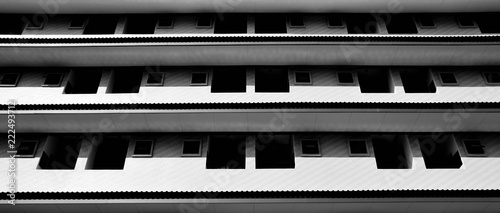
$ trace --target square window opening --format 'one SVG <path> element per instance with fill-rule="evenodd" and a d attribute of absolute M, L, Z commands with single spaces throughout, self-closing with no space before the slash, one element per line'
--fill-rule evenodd
<path fill-rule="evenodd" d="M 191 76 L 191 81 L 190 85 L 195 86 L 204 86 L 208 85 L 208 73 L 206 72 L 193 72 Z"/>
<path fill-rule="evenodd" d="M 327 26 L 330 28 L 345 28 L 345 23 L 341 15 L 339 14 L 332 14 L 328 16 L 327 17 Z"/>
<path fill-rule="evenodd" d="M 216 19 L 214 31 L 215 34 L 234 34 L 247 33 L 247 18 L 246 14 L 224 14 L 220 16 L 216 16 Z"/>
<path fill-rule="evenodd" d="M 71 21 L 68 28 L 71 29 L 84 29 L 86 25 L 88 20 L 88 16 L 84 15 L 74 15 L 71 17 Z"/>
<path fill-rule="evenodd" d="M 146 86 L 162 86 L 164 81 L 164 73 L 162 72 L 149 72 L 148 75 L 147 79 Z"/>
<path fill-rule="evenodd" d="M 434 138 L 430 135 L 418 137 L 420 147 L 424 160 L 427 169 L 459 169 L 463 163 L 460 156 L 457 145 L 453 136 L 448 134 L 446 134 L 438 138 Z"/>
<path fill-rule="evenodd" d="M 223 93 L 242 92 L 246 92 L 246 67 L 217 67 L 219 68 L 214 68 L 212 77 L 211 92 L 214 93 Z"/>
<path fill-rule="evenodd" d="M 312 81 L 311 72 L 296 71 L 298 72 L 294 72 L 295 76 L 295 84 L 310 84 L 314 83 Z"/>
<path fill-rule="evenodd" d="M 459 83 L 454 73 L 452 72 L 439 72 L 439 75 L 442 85 L 459 85 Z"/>
<path fill-rule="evenodd" d="M 337 72 L 337 78 L 339 85 L 355 85 L 354 74 L 351 72 Z"/>
<path fill-rule="evenodd" d="M 389 34 L 414 34 L 418 33 L 418 32 L 413 16 L 409 14 L 391 14 L 392 16 L 389 22 L 386 22 L 386 26 Z"/>
<path fill-rule="evenodd" d="M 96 94 L 100 83 L 102 74 L 102 70 L 96 69 L 84 68 L 86 69 L 73 69 L 70 73 L 64 92 L 66 94 Z"/>
<path fill-rule="evenodd" d="M 255 33 L 258 34 L 274 34 L 287 33 L 287 28 L 286 19 L 285 15 L 281 14 L 257 14 L 255 17 Z"/>
<path fill-rule="evenodd" d="M 394 91 L 394 87 L 390 73 L 386 70 L 361 70 L 357 72 L 358 82 L 359 80 L 360 89 L 362 93 L 391 93 Z"/>
<path fill-rule="evenodd" d="M 301 141 L 301 147 L 302 155 L 300 156 L 321 156 L 321 153 L 319 140 L 315 139 L 304 139 L 302 140 Z"/>
<path fill-rule="evenodd" d="M 83 34 L 114 34 L 118 23 L 118 17 L 114 15 L 93 15 L 89 17 L 87 24 L 84 30 Z"/>
<path fill-rule="evenodd" d="M 156 26 L 157 18 L 155 15 L 149 15 L 142 14 L 138 15 L 128 15 L 126 23 L 124 33 L 127 34 L 154 34 Z"/>
<path fill-rule="evenodd" d="M 406 135 L 377 135 L 372 137 L 372 141 L 376 162 L 378 169 L 411 169 L 412 165 L 412 155 L 411 150 L 408 139 Z"/>
<path fill-rule="evenodd" d="M 4 74 L 3 74 L 1 79 L 0 80 L 0 86 L 5 87 L 13 87 L 17 86 L 17 84 L 20 78 L 20 73 L 6 73 Z"/>
<path fill-rule="evenodd" d="M 289 25 L 292 28 L 302 28 L 306 27 L 305 21 L 303 16 L 301 15 L 290 15 L 289 17 L 288 15 Z"/>
<path fill-rule="evenodd" d="M 158 15 L 158 27 L 156 28 L 163 29 L 172 29 L 174 26 L 174 16 L 172 15 Z"/>
<path fill-rule="evenodd" d="M 132 157 L 152 157 L 153 155 L 154 140 L 137 140 L 135 143 L 134 151 L 132 155 Z"/>
<path fill-rule="evenodd" d="M 139 93 L 140 88 L 143 75 L 143 68 L 116 68 L 112 73 L 107 89 L 107 93 Z"/>
<path fill-rule="evenodd" d="M 45 24 L 46 20 L 49 17 L 45 16 L 46 17 L 38 16 L 34 16 L 31 18 L 27 18 L 28 22 L 26 26 L 26 30 L 42 30 Z"/>
<path fill-rule="evenodd" d="M 103 136 L 102 141 L 97 140 L 98 137 L 95 138 L 92 143 L 93 144 L 86 166 L 86 170 L 123 170 L 127 154 L 129 143 L 129 139 L 122 138 L 115 136 Z"/>
<path fill-rule="evenodd" d="M 204 14 L 205 15 L 200 15 L 197 17 L 196 28 L 203 29 L 209 29 L 213 27 L 213 17 L 212 15 Z"/>
<path fill-rule="evenodd" d="M 35 156 L 37 149 L 39 141 L 37 140 L 22 140 L 16 150 L 16 152 L 15 157 L 26 158 L 32 158 Z"/>
<path fill-rule="evenodd" d="M 38 165 L 38 169 L 53 170 L 72 170 L 75 168 L 78 158 L 82 142 L 82 140 L 75 136 L 49 136 L 43 148 L 43 152 Z"/>
<path fill-rule="evenodd" d="M 434 17 L 431 15 L 421 15 L 417 17 L 419 22 L 420 28 L 427 29 L 431 29 L 436 28 L 436 23 L 435 25 Z"/>
<path fill-rule="evenodd" d="M 50 74 L 46 74 L 45 80 L 42 86 L 47 87 L 59 87 L 61 84 L 64 74 L 62 73 L 48 73 Z"/>
<path fill-rule="evenodd" d="M 473 28 L 477 27 L 477 26 L 474 20 L 471 16 L 458 16 L 457 19 L 458 24 L 460 28 Z"/>
<path fill-rule="evenodd" d="M 418 69 L 419 70 L 403 70 L 399 71 L 405 92 L 406 93 L 434 93 L 436 92 L 436 88 L 430 71 L 423 69 L 422 70 Z"/>
<path fill-rule="evenodd" d="M 265 147 L 264 149 L 255 149 L 256 155 L 256 169 L 291 169 L 295 168 L 294 155 L 293 142 L 291 136 L 287 134 L 267 134 L 264 136 L 260 136 L 256 138 L 256 147 Z"/>
<path fill-rule="evenodd" d="M 371 14 L 350 14 L 346 19 L 346 23 L 347 29 L 349 34 L 376 34 L 379 32 L 379 28 L 378 23 L 375 19 Z"/>
<path fill-rule="evenodd" d="M 363 157 L 370 156 L 369 150 L 368 147 L 367 142 L 366 140 L 356 139 L 349 139 L 348 142 L 349 155 L 355 157 Z"/>
<path fill-rule="evenodd" d="M 289 93 L 289 85 L 288 72 L 287 68 L 256 68 L 255 73 L 255 92 L 280 92 Z"/>
<path fill-rule="evenodd" d="M 483 144 L 482 146 L 481 140 L 477 139 L 463 139 L 462 141 L 464 145 L 467 157 L 468 156 L 473 156 L 471 157 L 478 156 L 487 156 L 485 150 L 484 151 L 485 146 Z"/>
<path fill-rule="evenodd" d="M 202 142 L 201 140 L 184 140 L 183 143 L 182 152 L 181 156 L 201 156 Z"/>
<path fill-rule="evenodd" d="M 208 169 L 245 169 L 246 145 L 246 135 L 211 135 L 209 140 L 209 144 L 207 156 L 206 167 Z"/>
<path fill-rule="evenodd" d="M 485 80 L 488 85 L 500 85 L 500 72 L 485 72 L 484 71 L 483 76 Z"/>

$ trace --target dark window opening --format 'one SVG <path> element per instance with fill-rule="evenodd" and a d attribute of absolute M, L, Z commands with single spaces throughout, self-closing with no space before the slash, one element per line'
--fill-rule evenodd
<path fill-rule="evenodd" d="M 168 29 L 169 28 L 173 28 L 174 24 L 174 16 L 172 15 L 159 15 L 158 18 L 158 28 Z"/>
<path fill-rule="evenodd" d="M 19 80 L 20 76 L 20 74 L 18 73 L 7 73 L 3 74 L 1 79 L 0 80 L 0 86 L 16 86 Z"/>
<path fill-rule="evenodd" d="M 355 84 L 354 77 L 352 72 L 337 72 L 338 82 L 340 84 Z"/>
<path fill-rule="evenodd" d="M 28 22 L 26 28 L 28 30 L 39 30 L 43 29 L 44 26 L 46 21 L 46 18 L 49 18 L 45 16 L 45 17 L 33 15 L 35 16 L 28 18 L 27 19 Z"/>
<path fill-rule="evenodd" d="M 404 70 L 399 72 L 400 74 L 404 89 L 406 93 L 435 93 L 436 91 L 436 87 L 433 80 L 432 79 L 431 73 L 427 70 Z"/>
<path fill-rule="evenodd" d="M 255 73 L 255 92 L 289 92 L 289 84 L 288 73 L 287 68 L 256 68 Z"/>
<path fill-rule="evenodd" d="M 201 147 L 202 143 L 201 140 L 186 140 L 183 142 L 182 155 L 183 156 L 201 156 Z"/>
<path fill-rule="evenodd" d="M 485 146 L 481 144 L 481 141 L 477 139 L 464 139 L 463 142 L 468 156 L 486 156 L 485 149 L 484 151 Z"/>
<path fill-rule="evenodd" d="M 146 80 L 146 85 L 151 86 L 159 86 L 163 85 L 164 75 L 164 73 L 162 72 L 150 72 L 149 74 L 148 72 L 147 82 Z"/>
<path fill-rule="evenodd" d="M 345 26 L 345 24 L 341 15 L 339 14 L 332 14 L 327 17 L 327 21 L 328 27 L 333 28 L 344 28 Z"/>
<path fill-rule="evenodd" d="M 206 168 L 209 169 L 245 169 L 246 143 L 246 139 L 245 135 L 212 135 L 210 139 L 207 157 Z"/>
<path fill-rule="evenodd" d="M 408 169 L 412 167 L 412 156 L 408 140 L 406 135 L 383 135 L 379 136 L 372 136 L 372 140 L 374 152 L 378 169 Z"/>
<path fill-rule="evenodd" d="M 488 84 L 500 84 L 500 72 L 487 72 L 483 73 L 483 76 Z"/>
<path fill-rule="evenodd" d="M 223 68 L 214 68 L 212 79 L 212 83 L 211 90 L 212 93 L 216 93 L 225 92 L 223 93 L 232 92 L 246 92 L 246 67 L 225 67 Z"/>
<path fill-rule="evenodd" d="M 465 28 L 476 27 L 476 25 L 473 18 L 471 16 L 467 15 L 461 15 L 457 17 L 457 21 L 460 27 Z"/>
<path fill-rule="evenodd" d="M 247 16 L 244 14 L 224 14 L 216 16 L 216 20 L 214 32 L 216 34 L 224 34 L 247 33 Z"/>
<path fill-rule="evenodd" d="M 156 26 L 157 18 L 155 15 L 148 15 L 142 14 L 140 15 L 129 15 L 127 18 L 126 24 L 124 32 L 126 34 L 154 34 Z"/>
<path fill-rule="evenodd" d="M 262 134 L 257 136 L 256 143 L 256 169 L 278 169 L 295 168 L 294 155 L 293 143 L 290 135 L 286 134 L 274 134 L 271 133 L 267 134 Z"/>
<path fill-rule="evenodd" d="M 44 86 L 56 86 L 56 87 L 60 86 L 62 80 L 64 75 L 63 73 L 49 73 L 51 74 L 47 74 L 44 83 L 41 85 Z"/>
<path fill-rule="evenodd" d="M 193 72 L 191 76 L 191 84 L 189 85 L 208 85 L 208 73 L 204 72 Z"/>
<path fill-rule="evenodd" d="M 21 15 L 13 14 L 0 14 L 0 34 L 13 35 L 21 35 L 23 32 L 25 25 L 25 21 L 23 21 L 23 18 L 27 18 Z"/>
<path fill-rule="evenodd" d="M 38 145 L 38 141 L 34 140 L 24 140 L 26 141 L 21 141 L 19 145 L 16 150 L 16 157 L 33 157 L 35 156 Z"/>
<path fill-rule="evenodd" d="M 81 29 L 85 28 L 85 26 L 87 22 L 88 16 L 84 15 L 74 15 L 71 17 L 71 21 L 69 27 L 71 29 Z"/>
<path fill-rule="evenodd" d="M 291 27 L 304 27 L 306 26 L 305 23 L 304 17 L 301 15 L 292 15 L 288 16 L 288 18 L 290 26 Z"/>
<path fill-rule="evenodd" d="M 457 79 L 456 78 L 454 73 L 450 72 L 440 72 L 439 74 L 441 81 L 443 85 L 457 85 L 458 83 Z"/>
<path fill-rule="evenodd" d="M 389 22 L 386 22 L 387 29 L 389 34 L 414 34 L 418 33 L 413 17 L 411 14 L 391 14 L 391 18 Z"/>
<path fill-rule="evenodd" d="M 196 28 L 212 28 L 213 20 L 213 16 L 208 14 L 204 14 L 202 15 L 198 15 L 197 20 Z"/>
<path fill-rule="evenodd" d="M 123 169 L 125 163 L 129 142 L 127 139 L 116 137 L 105 136 L 102 138 L 98 138 L 103 141 L 93 141 L 92 145 L 92 149 L 87 161 L 86 169 L 91 169 L 95 170 L 106 169 L 112 170 L 119 169 Z"/>
<path fill-rule="evenodd" d="M 378 33 L 378 24 L 374 17 L 370 14 L 351 14 L 346 18 L 346 22 L 348 33 L 351 34 L 374 34 Z"/>
<path fill-rule="evenodd" d="M 151 157 L 153 154 L 153 144 L 154 144 L 152 140 L 137 140 L 135 143 L 134 151 L 132 156 L 135 157 Z"/>
<path fill-rule="evenodd" d="M 77 161 L 81 146 L 82 140 L 76 137 L 57 137 L 49 136 L 43 150 L 38 166 L 41 169 L 74 169 Z"/>
<path fill-rule="evenodd" d="M 118 21 L 118 17 L 117 17 L 113 15 L 93 15 L 89 17 L 87 25 L 84 30 L 83 34 L 114 34 L 115 32 Z"/>
<path fill-rule="evenodd" d="M 102 72 L 100 69 L 93 69 L 87 68 L 85 69 L 76 69 L 72 70 L 69 76 L 64 92 L 66 94 L 96 94 L 101 80 Z"/>
<path fill-rule="evenodd" d="M 461 167 L 462 163 L 460 155 L 455 141 L 453 137 L 449 135 L 444 134 L 437 138 L 433 136 L 423 136 L 418 138 L 422 154 L 425 162 L 426 168 L 431 169 L 438 169 L 455 168 L 457 169 Z"/>
<path fill-rule="evenodd" d="M 421 28 L 436 28 L 436 27 L 433 16 L 431 15 L 419 15 L 417 19 L 418 19 L 419 23 Z"/>
<path fill-rule="evenodd" d="M 281 14 L 259 14 L 255 16 L 255 33 L 259 34 L 263 34 L 267 33 L 271 34 L 278 33 L 287 33 L 286 20 L 285 15 Z"/>
<path fill-rule="evenodd" d="M 301 142 L 302 156 L 321 156 L 320 146 L 319 144 L 319 140 L 311 139 L 302 139 Z"/>
<path fill-rule="evenodd" d="M 295 84 L 312 84 L 311 72 L 295 72 Z"/>
<path fill-rule="evenodd" d="M 500 13 L 480 13 L 482 14 L 476 16 L 476 18 L 477 24 L 482 34 L 483 33 L 500 33 L 500 24 L 498 24 L 498 20 L 500 20 Z"/>
<path fill-rule="evenodd" d="M 390 77 L 390 73 L 386 70 L 362 70 L 357 72 L 358 79 L 360 86 L 361 92 L 364 93 L 389 93 L 393 92 L 393 86 Z"/>
<path fill-rule="evenodd" d="M 349 148 L 349 152 L 350 156 L 369 156 L 368 148 L 366 140 L 364 140 L 352 139 L 348 141 Z"/>
<path fill-rule="evenodd" d="M 140 89 L 143 74 L 143 70 L 140 68 L 116 68 L 113 72 L 108 86 L 107 93 L 138 93 Z"/>

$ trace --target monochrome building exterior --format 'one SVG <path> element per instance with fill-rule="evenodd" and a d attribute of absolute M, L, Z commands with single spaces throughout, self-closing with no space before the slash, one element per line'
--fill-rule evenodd
<path fill-rule="evenodd" d="M 500 212 L 500 1 L 482 0 L 371 0 L 268 1 L 262 0 L 48 0 L 0 1 L 0 38 L 1 170 L 2 212 L 322 212 Z"/>

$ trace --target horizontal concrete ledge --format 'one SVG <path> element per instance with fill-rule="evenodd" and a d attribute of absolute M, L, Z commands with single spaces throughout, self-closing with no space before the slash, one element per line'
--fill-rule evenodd
<path fill-rule="evenodd" d="M 0 2 L 0 13 L 31 13 L 46 14 L 69 13 L 184 13 L 204 12 L 213 13 L 241 13 L 264 12 L 297 12 L 318 13 L 341 12 L 377 12 L 404 13 L 427 12 L 431 13 L 436 12 L 477 12 L 500 11 L 500 1 L 484 0 L 435 0 L 427 1 L 405 0 L 340 0 L 336 1 L 326 0 L 307 1 L 299 0 L 281 0 L 277 1 L 261 0 L 108 0 L 104 1 L 100 0 L 47 0 L 43 1 L 37 0 L 4 0 Z"/>
<path fill-rule="evenodd" d="M 479 66 L 500 65 L 500 45 L 489 45 L 485 44 L 469 45 L 402 45 L 384 44 L 378 45 L 356 44 L 316 45 L 303 44 L 287 45 L 268 44 L 254 45 L 240 45 L 224 46 L 209 44 L 200 44 L 196 46 L 151 45 L 147 46 L 135 45 L 118 45 L 102 46 L 97 44 L 92 46 L 79 47 L 75 46 L 8 46 L 0 47 L 0 66 L 148 66 L 152 65 L 165 66 L 237 65 L 360 65 L 433 66 Z"/>

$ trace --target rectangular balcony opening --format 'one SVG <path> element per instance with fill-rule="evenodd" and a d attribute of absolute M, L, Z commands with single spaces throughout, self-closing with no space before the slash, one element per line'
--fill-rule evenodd
<path fill-rule="evenodd" d="M 86 170 L 123 170 L 125 162 L 129 144 L 129 140 L 115 136 L 103 136 L 101 137 L 95 137 L 92 143 L 92 147 L 88 159 L 86 166 Z"/>
<path fill-rule="evenodd" d="M 500 20 L 500 13 L 483 13 L 477 16 L 477 24 L 482 34 L 483 33 L 500 33 L 500 25 L 498 24 L 498 20 Z"/>
<path fill-rule="evenodd" d="M 207 157 L 206 168 L 209 169 L 245 169 L 246 145 L 246 135 L 211 135 L 210 138 Z"/>
<path fill-rule="evenodd" d="M 394 92 L 394 87 L 390 73 L 386 70 L 381 69 L 379 70 L 371 69 L 373 70 L 364 69 L 366 70 L 360 70 L 357 72 L 358 82 L 359 80 L 360 89 L 362 93 L 390 93 Z"/>
<path fill-rule="evenodd" d="M 289 88 L 289 83 L 288 72 L 287 68 L 255 68 L 255 92 L 277 92 L 288 93 L 290 89 Z"/>
<path fill-rule="evenodd" d="M 39 169 L 56 170 L 70 170 L 74 169 L 77 161 L 81 146 L 82 140 L 75 136 L 49 136 L 44 146 L 42 154 L 38 166 Z"/>
<path fill-rule="evenodd" d="M 414 34 L 418 33 L 418 31 L 416 27 L 415 22 L 412 15 L 410 14 L 390 14 L 390 19 L 386 24 L 387 29 L 389 34 Z"/>
<path fill-rule="evenodd" d="M 20 35 L 23 33 L 25 25 L 22 15 L 14 14 L 0 14 L 0 35 Z"/>
<path fill-rule="evenodd" d="M 118 17 L 113 15 L 93 15 L 89 17 L 89 19 L 87 25 L 84 30 L 83 34 L 114 34 L 118 23 Z"/>
<path fill-rule="evenodd" d="M 260 34 L 274 34 L 287 33 L 287 25 L 286 18 L 284 14 L 259 14 L 255 16 L 255 33 Z"/>
<path fill-rule="evenodd" d="M 212 93 L 229 93 L 242 92 L 246 92 L 246 67 L 217 67 L 219 68 L 214 68 L 213 72 L 211 90 Z"/>
<path fill-rule="evenodd" d="M 290 135 L 286 134 L 270 134 L 259 134 L 256 139 L 256 143 L 255 147 L 256 151 L 256 169 L 286 169 L 295 168 L 294 155 L 293 143 Z"/>
<path fill-rule="evenodd" d="M 448 134 L 444 134 L 439 137 L 435 136 L 422 136 L 418 138 L 420 146 L 421 151 L 425 162 L 426 168 L 431 169 L 457 169 L 461 167 L 462 163 L 461 159 L 455 139 L 452 135 Z"/>
<path fill-rule="evenodd" d="M 214 33 L 217 34 L 234 34 L 247 33 L 247 18 L 246 14 L 231 14 L 225 13 L 220 15 L 216 15 L 216 19 Z"/>
<path fill-rule="evenodd" d="M 349 14 L 346 20 L 347 29 L 349 34 L 375 34 L 379 32 L 379 29 L 378 24 L 375 18 L 370 14 Z"/>
<path fill-rule="evenodd" d="M 151 15 L 141 14 L 139 15 L 129 15 L 127 18 L 126 24 L 124 32 L 126 34 L 154 34 L 155 32 L 156 25 L 157 21 L 157 16 L 155 15 Z"/>
<path fill-rule="evenodd" d="M 435 84 L 431 75 L 431 72 L 425 69 L 419 70 L 421 69 L 404 69 L 406 70 L 401 70 L 399 71 L 405 92 L 406 93 L 434 93 L 436 92 L 436 88 Z"/>
<path fill-rule="evenodd" d="M 138 93 L 140 89 L 143 74 L 143 70 L 140 68 L 116 68 L 112 73 L 110 81 L 107 89 L 107 93 Z"/>
<path fill-rule="evenodd" d="M 86 68 L 80 69 L 73 69 L 70 73 L 64 92 L 66 94 L 96 94 L 100 83 L 102 74 L 102 70 L 98 69 Z"/>
<path fill-rule="evenodd" d="M 374 152 L 378 169 L 410 169 L 412 166 L 412 155 L 408 139 L 406 135 L 376 135 L 372 136 L 372 140 Z"/>

